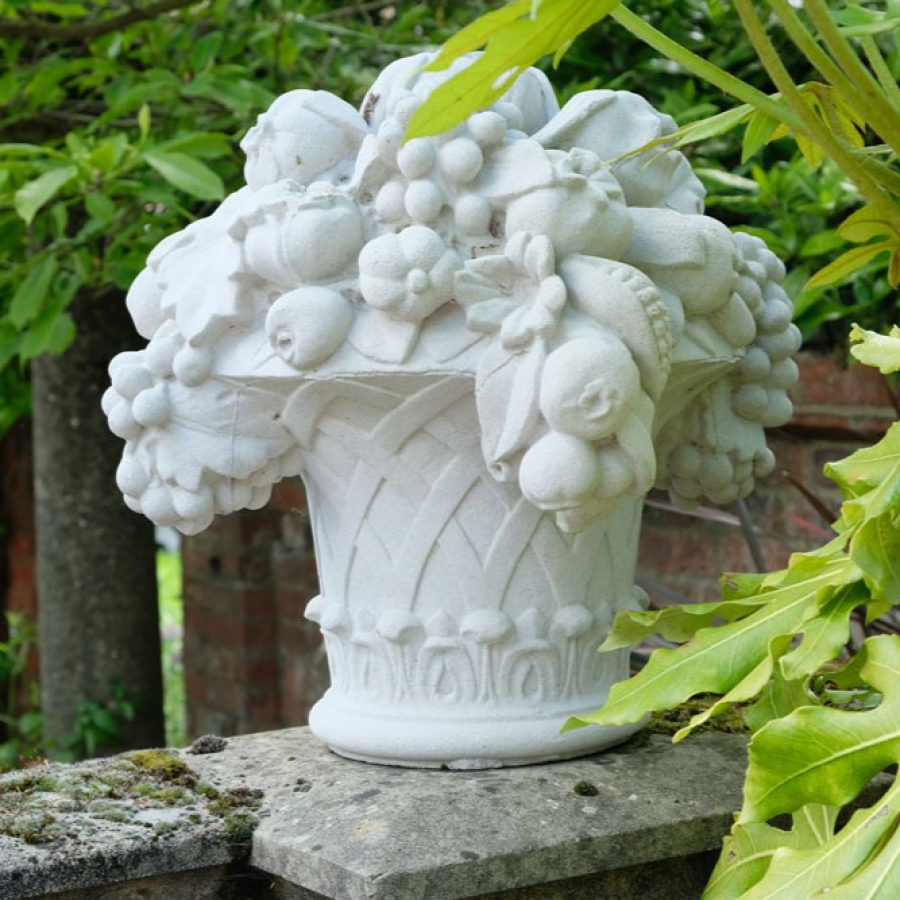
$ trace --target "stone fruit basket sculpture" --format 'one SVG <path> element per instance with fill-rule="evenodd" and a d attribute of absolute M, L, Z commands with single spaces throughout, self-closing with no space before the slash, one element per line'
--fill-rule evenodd
<path fill-rule="evenodd" d="M 297 89 L 279 98 L 244 139 L 246 184 L 208 217 L 159 243 L 128 295 L 129 309 L 148 346 L 115 358 L 104 406 L 112 430 L 127 442 L 117 481 L 130 508 L 191 535 L 206 528 L 216 514 L 265 505 L 273 482 L 300 474 L 307 484 L 322 590 L 307 611 L 324 632 L 333 684 L 311 715 L 312 731 L 342 755 L 379 762 L 463 768 L 526 763 L 577 755 L 623 740 L 632 728 L 596 728 L 558 734 L 567 715 L 594 709 L 627 670 L 627 654 L 595 654 L 617 610 L 643 603 L 632 578 L 643 496 L 656 484 L 682 506 L 743 498 L 774 464 L 763 430 L 788 420 L 799 337 L 782 287 L 783 267 L 758 239 L 730 231 L 702 214 L 703 190 L 681 153 L 625 155 L 674 129 L 674 123 L 632 93 L 591 90 L 560 109 L 543 74 L 529 69 L 497 104 L 444 136 L 402 142 L 410 114 L 450 72 L 423 73 L 426 55 L 393 63 L 379 76 L 358 112 L 331 94 Z"/>

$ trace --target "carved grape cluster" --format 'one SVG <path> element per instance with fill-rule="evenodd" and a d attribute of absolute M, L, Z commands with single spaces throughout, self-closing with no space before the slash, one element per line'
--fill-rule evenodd
<path fill-rule="evenodd" d="M 197 374 L 213 364 L 210 350 L 189 346 L 171 322 L 159 330 L 145 350 L 120 354 L 110 366 L 112 384 L 101 401 L 112 431 L 128 443 L 115 477 L 128 507 L 161 525 L 174 526 L 189 535 L 206 529 L 215 515 L 243 508 L 260 508 L 269 500 L 272 483 L 300 471 L 300 455 L 285 433 L 282 440 L 272 440 L 271 434 L 256 440 L 231 437 L 223 422 L 203 422 L 217 405 L 227 420 L 230 408 L 241 400 L 235 389 Z"/>
<path fill-rule="evenodd" d="M 727 379 L 710 387 L 688 411 L 679 442 L 668 455 L 669 494 L 676 505 L 690 509 L 705 498 L 721 505 L 750 495 L 757 478 L 766 476 L 774 469 L 775 456 L 765 443 L 764 427 L 776 427 L 788 421 L 793 411 L 788 392 L 797 382 L 798 368 L 791 356 L 800 347 L 800 332 L 792 322 L 792 305 L 781 285 L 785 273 L 784 266 L 759 238 L 740 233 L 734 235 L 739 256 L 734 294 L 752 314 L 756 335 Z"/>
<path fill-rule="evenodd" d="M 756 328 L 756 338 L 747 348 L 733 375 L 732 408 L 737 415 L 749 421 L 758 422 L 765 427 L 781 426 L 791 418 L 792 405 L 787 392 L 797 383 L 798 367 L 791 357 L 800 348 L 801 338 L 799 330 L 792 322 L 792 305 L 781 285 L 785 273 L 784 266 L 759 238 L 739 232 L 734 236 L 742 257 L 738 272 L 738 291 L 752 312 Z"/>
<path fill-rule="evenodd" d="M 449 135 L 436 138 L 418 138 L 402 144 L 409 119 L 421 103 L 420 99 L 407 90 L 392 97 L 387 117 L 379 124 L 376 132 L 378 156 L 391 174 L 381 184 L 375 196 L 374 207 L 377 218 L 396 229 L 411 225 L 437 226 L 442 219 L 460 235 L 467 237 L 487 237 L 491 229 L 494 210 L 490 201 L 472 187 L 484 168 L 486 157 L 512 135 L 525 136 L 516 130 L 522 123 L 521 113 L 514 104 L 501 102 L 491 109 L 476 114 Z"/>

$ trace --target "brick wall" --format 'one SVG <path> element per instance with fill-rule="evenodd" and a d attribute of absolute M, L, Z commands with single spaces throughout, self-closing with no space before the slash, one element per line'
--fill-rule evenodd
<path fill-rule="evenodd" d="M 309 710 L 327 686 L 327 670 L 317 626 L 303 618 L 304 607 L 317 592 L 317 578 L 302 482 L 292 481 L 276 485 L 270 505 L 259 511 L 246 511 L 218 518 L 206 532 L 183 540 L 185 615 L 184 653 L 189 737 L 205 733 L 236 734 L 306 723 Z"/>
<path fill-rule="evenodd" d="M 32 621 L 36 621 L 37 613 L 32 452 L 30 420 L 15 424 L 0 441 L 0 642 L 8 638 L 4 612 L 8 611 L 24 614 Z M 37 652 L 32 651 L 27 661 L 28 681 L 32 682 L 38 678 L 39 664 Z M 22 683 L 19 700 L 23 705 L 26 701 L 27 684 Z M 4 727 L 0 724 L 0 741 L 5 737 Z"/>
<path fill-rule="evenodd" d="M 11 428 L 0 442 L 0 602 L 0 612 L 4 609 L 19 612 L 36 619 L 37 607 L 35 557 L 33 479 L 30 420 L 19 422 Z"/>
<path fill-rule="evenodd" d="M 825 463 L 844 457 L 861 445 L 869 444 L 881 436 L 895 418 L 886 381 L 878 371 L 857 364 L 847 368 L 829 359 L 802 355 L 800 383 L 793 393 L 796 414 L 789 425 L 769 432 L 769 442 L 777 458 L 776 471 L 758 483 L 756 491 L 746 501 L 747 512 L 767 571 L 785 566 L 791 552 L 812 549 L 831 536 L 828 519 L 819 512 L 795 485 L 800 483 L 837 513 L 840 502 L 839 490 L 822 474 Z M 756 567 L 738 520 L 736 507 L 704 511 L 692 516 L 666 509 L 666 497 L 654 494 L 644 517 L 639 562 L 639 578 L 657 605 L 673 601 L 679 596 L 695 600 L 717 599 L 719 574 L 726 571 L 756 571 Z M 718 517 L 711 522 L 706 515 Z"/>
<path fill-rule="evenodd" d="M 309 709 L 327 686 L 327 672 L 317 627 L 303 618 L 303 610 L 318 588 L 302 484 L 296 481 L 278 485 L 268 508 L 221 517 L 203 534 L 184 540 L 185 598 L 185 661 L 189 735 L 211 732 L 231 734 L 305 723 Z M 838 493 L 821 472 L 825 463 L 877 438 L 895 417 L 882 376 L 860 365 L 846 369 L 830 360 L 808 357 L 802 360 L 801 386 L 795 391 L 796 416 L 790 425 L 769 435 L 779 465 L 746 503 L 768 569 L 783 566 L 791 550 L 812 548 L 828 535 L 827 522 L 784 476 L 785 472 L 837 509 Z M 721 571 L 753 571 L 754 565 L 733 509 L 718 510 L 719 522 L 666 510 L 664 497 L 653 497 L 644 518 L 639 576 L 657 603 L 671 602 L 672 594 L 695 599 L 714 599 Z M 29 422 L 15 427 L 0 444 L 0 607 L 36 614 Z"/>

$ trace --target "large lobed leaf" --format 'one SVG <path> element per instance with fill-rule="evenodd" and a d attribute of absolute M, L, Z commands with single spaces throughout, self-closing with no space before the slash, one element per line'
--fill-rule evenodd
<path fill-rule="evenodd" d="M 443 69 L 469 52 L 485 46 L 483 54 L 455 77 L 438 87 L 411 118 L 406 135 L 407 139 L 439 134 L 449 130 L 472 113 L 490 106 L 503 96 L 519 74 L 545 55 L 563 52 L 575 38 L 618 6 L 619 0 L 543 0 L 539 4 L 528 0 L 519 0 L 477 20 L 446 43 L 438 57 L 428 68 L 435 70 Z"/>
<path fill-rule="evenodd" d="M 754 737 L 750 746 L 750 758 L 745 790 L 745 803 L 738 822 L 766 821 L 779 814 L 792 812 L 811 801 L 841 806 L 853 800 L 875 775 L 900 759 L 900 637 L 886 635 L 867 640 L 860 652 L 859 674 L 862 681 L 882 693 L 882 702 L 872 711 L 851 711 L 815 706 L 804 706 L 785 717 L 768 723 Z"/>
<path fill-rule="evenodd" d="M 860 570 L 847 556 L 839 555 L 832 559 L 819 559 L 816 566 L 811 567 L 807 558 L 798 556 L 798 569 L 812 568 L 806 577 L 786 577 L 784 586 L 765 591 L 766 604 L 748 616 L 728 624 L 700 629 L 690 641 L 674 649 L 661 649 L 654 652 L 644 669 L 634 677 L 614 686 L 604 707 L 594 713 L 571 718 L 565 724 L 564 731 L 590 724 L 609 725 L 639 721 L 647 712 L 673 708 L 698 693 L 728 694 L 765 662 L 771 641 L 780 635 L 798 633 L 819 614 L 819 595 L 828 600 L 839 587 L 860 580 Z"/>
<path fill-rule="evenodd" d="M 711 877 L 703 896 L 705 900 L 737 900 L 746 896 L 748 891 L 763 879 L 770 867 L 774 856 L 785 849 L 800 850 L 811 850 L 832 836 L 836 814 L 834 808 L 819 805 L 804 808 L 804 815 L 798 818 L 797 827 L 787 831 L 762 823 L 753 823 L 735 827 L 731 835 L 725 839 L 722 856 Z"/>
<path fill-rule="evenodd" d="M 895 324 L 887 336 L 863 329 L 858 326 L 854 325 L 849 338 L 854 343 L 851 349 L 852 355 L 865 364 L 879 368 L 882 373 L 887 374 L 900 370 L 900 329 Z"/>
<path fill-rule="evenodd" d="M 895 900 L 897 873 L 891 869 L 896 856 L 897 820 L 900 809 L 900 792 L 895 785 L 871 808 L 858 810 L 836 835 L 830 836 L 827 825 L 834 820 L 834 808 L 821 806 L 810 808 L 813 816 L 818 809 L 823 826 L 816 830 L 796 826 L 789 832 L 761 823 L 736 826 L 732 836 L 726 840 L 725 850 L 704 894 L 704 900 L 794 900 L 821 895 L 849 900 Z M 885 837 L 893 833 L 889 846 L 881 848 Z"/>

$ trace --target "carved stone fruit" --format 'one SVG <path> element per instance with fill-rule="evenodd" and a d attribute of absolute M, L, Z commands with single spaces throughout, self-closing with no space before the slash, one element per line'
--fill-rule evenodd
<path fill-rule="evenodd" d="M 318 287 L 303 287 L 283 295 L 271 307 L 266 318 L 266 332 L 271 345 L 278 356 L 292 367 L 299 370 L 308 369 L 325 361 L 337 350 L 347 333 L 352 322 L 352 310 L 350 302 L 334 290 Z"/>

